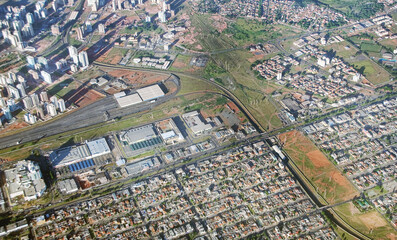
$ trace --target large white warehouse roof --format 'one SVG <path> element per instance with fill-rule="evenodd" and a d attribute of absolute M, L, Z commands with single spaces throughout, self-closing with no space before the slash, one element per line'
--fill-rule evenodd
<path fill-rule="evenodd" d="M 137 94 L 131 94 L 126 96 L 120 97 L 116 99 L 120 107 L 125 107 L 129 106 L 142 102 L 142 101 L 141 97 Z"/>
<path fill-rule="evenodd" d="M 142 88 L 137 90 L 138 94 L 139 94 L 143 101 L 146 101 L 158 98 L 164 96 L 164 93 L 158 84 Z"/>

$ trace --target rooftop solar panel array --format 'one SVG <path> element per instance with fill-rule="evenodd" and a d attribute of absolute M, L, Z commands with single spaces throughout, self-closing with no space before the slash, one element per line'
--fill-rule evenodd
<path fill-rule="evenodd" d="M 87 160 L 86 160 L 71 164 L 70 166 L 69 164 L 69 168 L 71 172 L 79 171 L 83 169 L 91 167 L 95 165 L 94 161 L 91 159 Z"/>

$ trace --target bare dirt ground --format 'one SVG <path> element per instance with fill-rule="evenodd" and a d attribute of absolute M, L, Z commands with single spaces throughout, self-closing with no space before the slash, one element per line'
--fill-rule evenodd
<path fill-rule="evenodd" d="M 364 84 L 374 87 L 374 86 L 369 80 L 365 79 L 361 82 Z"/>
<path fill-rule="evenodd" d="M 173 63 L 172 66 L 176 68 L 184 68 L 188 67 L 189 62 L 183 61 L 182 60 L 177 58 Z"/>
<path fill-rule="evenodd" d="M 102 55 L 95 60 L 99 62 L 105 62 L 106 64 L 106 61 L 107 57 L 111 50 L 111 47 L 108 51 L 102 54 L 100 54 Z"/>
<path fill-rule="evenodd" d="M 72 96 L 68 96 L 67 100 L 69 103 L 73 103 L 79 107 L 82 107 L 90 104 L 106 96 L 94 90 L 84 87 L 76 93 L 75 92 Z"/>
<path fill-rule="evenodd" d="M 396 240 L 397 239 L 397 235 L 393 233 L 389 233 L 388 235 L 387 233 L 387 238 L 391 240 Z"/>
<path fill-rule="evenodd" d="M 302 171 L 308 179 L 310 179 L 319 192 L 326 198 L 329 203 L 333 203 L 353 198 L 357 193 L 354 187 L 326 157 L 311 141 L 300 132 L 295 130 L 279 135 L 279 139 L 283 143 L 284 149 Z"/>
<path fill-rule="evenodd" d="M 36 42 L 34 47 L 36 48 L 37 52 L 41 52 L 45 50 L 51 43 L 52 42 L 46 39 L 43 39 L 41 40 L 37 42 Z"/>
<path fill-rule="evenodd" d="M 370 229 L 382 227 L 387 225 L 387 224 L 386 220 L 380 217 L 378 213 L 374 211 L 375 212 L 370 212 L 359 216 L 359 219 L 365 224 L 368 229 Z"/>
<path fill-rule="evenodd" d="M 195 31 L 195 27 L 191 27 L 189 33 L 182 37 L 180 39 L 178 43 L 179 44 L 187 44 L 192 45 L 196 44 L 197 40 L 196 39 L 199 34 L 199 33 Z"/>
<path fill-rule="evenodd" d="M 159 8 L 161 7 L 157 5 L 153 5 L 152 6 L 151 1 L 147 1 L 144 5 L 145 11 L 151 15 L 157 14 L 161 8 Z"/>
<path fill-rule="evenodd" d="M 252 63 L 258 60 L 259 60 L 263 59 L 266 55 L 261 51 L 256 51 L 251 53 L 253 53 L 253 56 L 252 57 L 247 59 L 250 63 Z"/>
<path fill-rule="evenodd" d="M 109 60 L 111 61 L 107 61 L 111 64 L 117 64 L 121 61 L 122 57 L 123 56 L 117 55 L 115 56 L 114 56 Z"/>
<path fill-rule="evenodd" d="M 23 128 L 29 126 L 29 124 L 25 122 L 15 122 L 9 125 L 5 128 L 0 129 L 0 134 L 2 134 L 12 131 Z"/>
<path fill-rule="evenodd" d="M 322 167 L 327 167 L 331 165 L 331 164 L 329 161 L 320 150 L 316 150 L 309 152 L 306 154 L 313 163 L 315 167 L 319 168 Z"/>
<path fill-rule="evenodd" d="M 108 74 L 116 78 L 122 78 L 135 87 L 143 86 L 153 84 L 158 82 L 167 78 L 167 76 L 159 75 L 150 73 L 133 71 L 129 70 L 113 70 L 108 72 Z"/>

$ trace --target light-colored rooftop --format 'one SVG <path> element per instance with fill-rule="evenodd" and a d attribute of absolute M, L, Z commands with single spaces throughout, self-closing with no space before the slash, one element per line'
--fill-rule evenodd
<path fill-rule="evenodd" d="M 63 148 L 55 150 L 50 153 L 50 159 L 52 163 L 52 166 L 56 168 L 59 167 L 70 165 L 70 164 L 85 160 L 106 154 L 111 152 L 109 147 L 104 137 L 96 140 L 90 141 L 82 145 Z"/>
<path fill-rule="evenodd" d="M 125 107 L 137 104 L 143 101 L 139 95 L 140 94 L 132 94 L 130 95 L 118 97 L 116 99 L 120 107 Z"/>
<path fill-rule="evenodd" d="M 152 124 L 148 124 L 150 125 L 147 125 L 136 128 L 131 129 L 124 133 L 120 135 L 121 140 L 124 141 L 128 142 L 128 144 L 132 144 L 138 142 L 146 140 L 151 139 L 157 136 Z"/>
<path fill-rule="evenodd" d="M 96 140 L 88 142 L 85 144 L 87 145 L 89 150 L 91 153 L 91 157 L 94 157 L 110 153 L 110 149 L 104 137 Z"/>
<path fill-rule="evenodd" d="M 74 162 L 85 159 L 91 155 L 87 145 L 84 144 L 84 145 L 68 147 L 60 149 L 58 149 L 54 151 L 50 154 L 50 158 L 53 166 L 56 167 L 59 165 L 66 165 L 71 164 Z"/>
<path fill-rule="evenodd" d="M 204 122 L 201 115 L 198 111 L 194 111 L 182 115 L 183 118 L 188 126 L 192 131 L 195 134 L 199 134 L 212 128 L 210 124 Z"/>
<path fill-rule="evenodd" d="M 158 98 L 164 96 L 164 93 L 158 84 L 142 88 L 137 90 L 138 94 L 139 94 L 143 101 L 146 101 Z"/>
<path fill-rule="evenodd" d="M 151 158 L 145 159 L 138 162 L 127 165 L 125 167 L 127 174 L 132 175 L 134 175 L 150 169 L 151 168 L 156 167 L 160 165 L 160 160 L 159 162 L 158 157 L 153 157 Z"/>

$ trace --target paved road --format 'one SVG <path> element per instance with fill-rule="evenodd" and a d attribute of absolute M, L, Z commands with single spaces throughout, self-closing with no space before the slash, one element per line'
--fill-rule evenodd
<path fill-rule="evenodd" d="M 0 149 L 16 145 L 17 145 L 17 142 L 24 143 L 31 141 L 37 140 L 43 137 L 54 135 L 86 127 L 100 123 L 102 123 L 115 118 L 145 111 L 150 109 L 173 98 L 180 91 L 180 82 L 178 76 L 173 75 L 165 81 L 173 81 L 178 87 L 176 91 L 159 99 L 155 103 L 148 102 L 144 102 L 140 104 L 122 108 L 118 107 L 116 100 L 112 96 L 108 96 L 93 103 L 79 109 L 51 122 L 29 129 L 25 131 L 8 136 L 0 137 Z M 104 117 L 106 112 L 108 113 L 108 118 Z"/>
<path fill-rule="evenodd" d="M 49 47 L 40 54 L 43 56 L 47 55 L 56 50 L 62 47 L 67 47 L 69 38 L 68 40 L 69 33 L 72 29 L 73 25 L 76 23 L 80 16 L 81 16 L 84 5 L 85 0 L 80 0 L 77 4 L 75 10 L 76 12 L 77 10 L 78 14 L 75 20 L 72 20 L 65 24 L 64 29 L 61 35 L 61 38 L 55 42 L 54 42 L 52 46 Z"/>

